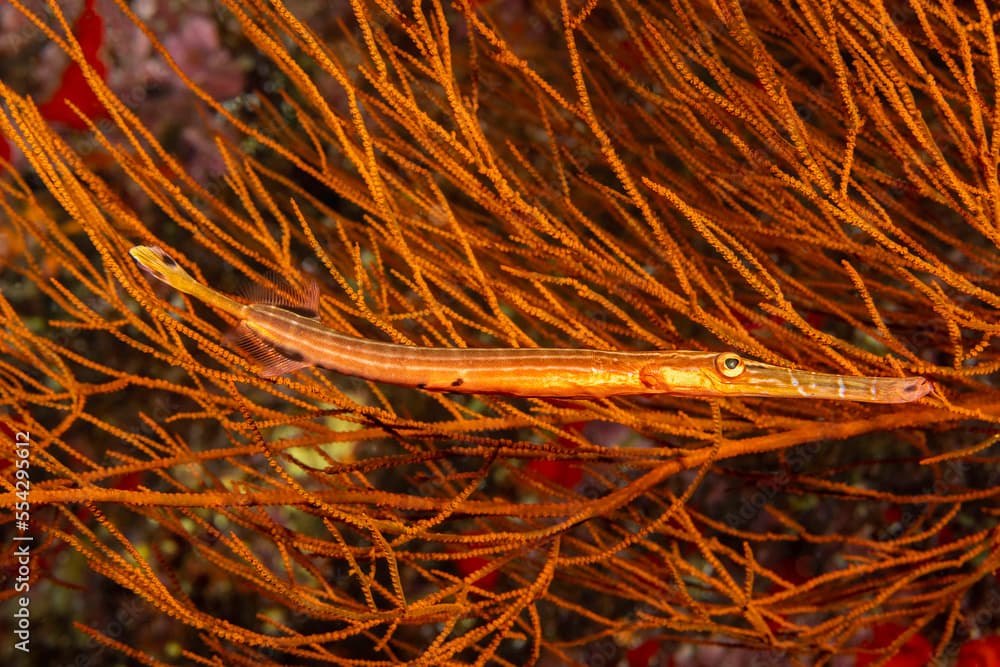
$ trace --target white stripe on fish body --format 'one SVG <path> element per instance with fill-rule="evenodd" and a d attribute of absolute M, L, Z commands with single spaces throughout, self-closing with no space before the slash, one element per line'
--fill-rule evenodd
<path fill-rule="evenodd" d="M 786 369 L 788 374 L 790 383 L 797 389 L 798 393 L 804 397 L 808 397 L 809 395 L 801 385 L 800 381 L 795 376 L 792 369 Z M 815 384 L 813 383 L 811 388 L 815 388 Z"/>

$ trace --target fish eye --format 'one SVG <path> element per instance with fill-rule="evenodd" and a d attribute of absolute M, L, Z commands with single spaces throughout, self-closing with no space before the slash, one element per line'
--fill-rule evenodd
<path fill-rule="evenodd" d="M 724 376 L 728 378 L 733 378 L 737 377 L 743 373 L 745 369 L 745 365 L 742 359 L 739 355 L 732 353 L 724 353 L 716 356 L 716 366 L 719 372 Z"/>

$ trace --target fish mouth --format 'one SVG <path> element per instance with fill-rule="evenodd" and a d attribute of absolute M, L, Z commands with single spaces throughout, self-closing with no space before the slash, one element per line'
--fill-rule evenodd
<path fill-rule="evenodd" d="M 911 381 L 901 387 L 901 396 L 907 397 L 906 400 L 909 401 L 916 400 L 930 394 L 934 389 L 933 383 L 929 380 L 923 377 L 905 378 Z"/>
<path fill-rule="evenodd" d="M 808 398 L 879 403 L 905 403 L 918 400 L 933 391 L 933 384 L 922 376 L 900 377 L 876 377 L 829 374 L 778 367 L 760 362 L 747 362 L 747 372 L 737 378 L 735 384 L 741 385 L 739 393 L 746 395 Z"/>

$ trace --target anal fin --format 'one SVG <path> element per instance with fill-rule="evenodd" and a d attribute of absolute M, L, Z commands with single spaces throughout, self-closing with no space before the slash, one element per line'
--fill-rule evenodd
<path fill-rule="evenodd" d="M 313 365 L 300 358 L 294 358 L 279 350 L 262 338 L 242 321 L 227 337 L 241 350 L 261 366 L 260 374 L 264 377 L 275 377 Z"/>

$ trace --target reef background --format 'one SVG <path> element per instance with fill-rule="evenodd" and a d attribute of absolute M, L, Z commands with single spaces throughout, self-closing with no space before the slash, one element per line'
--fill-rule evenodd
<path fill-rule="evenodd" d="M 59 664 L 586 664 L 928 664 L 1000 658 L 998 569 L 1000 221 L 997 17 L 985 3 L 754 2 L 364 2 L 134 3 L 0 3 L 0 381 L 4 610 L 16 603 L 16 432 L 31 433 L 30 494 L 32 654 Z M 204 282 L 230 293 L 247 284 L 320 282 L 324 322 L 351 334 L 420 345 L 732 350 L 771 363 L 852 375 L 927 375 L 937 392 L 913 405 L 880 405 L 775 399 L 550 401 L 431 394 L 308 370 L 269 382 L 227 344 L 228 318 L 148 280 L 126 254 L 133 244 L 160 245 Z M 3 642 L 0 657 L 24 658 Z"/>

